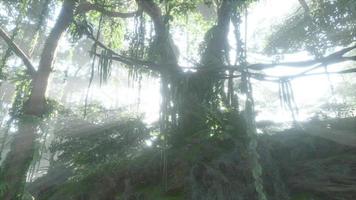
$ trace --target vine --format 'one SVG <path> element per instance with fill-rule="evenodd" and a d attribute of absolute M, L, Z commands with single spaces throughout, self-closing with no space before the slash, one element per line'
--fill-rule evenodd
<path fill-rule="evenodd" d="M 87 90 L 85 100 L 84 111 L 84 115 L 83 113 L 84 118 L 86 117 L 87 113 L 88 99 L 90 90 L 94 77 L 95 70 L 96 56 L 97 43 L 95 41 L 92 47 L 92 57 L 93 55 L 91 66 L 91 72 L 90 76 Z M 99 26 L 96 37 L 96 40 L 98 40 L 100 35 L 100 32 L 103 20 L 103 16 L 101 14 L 99 22 Z"/>
<path fill-rule="evenodd" d="M 294 93 L 292 87 L 291 81 L 289 79 L 283 78 L 279 80 L 279 96 L 281 107 L 284 108 L 288 109 L 291 112 L 294 123 L 296 120 L 296 115 L 298 112 L 298 108 L 295 102 Z"/>
<path fill-rule="evenodd" d="M 240 14 L 238 10 L 235 11 L 232 20 L 235 27 L 235 36 L 237 47 L 236 55 L 236 59 L 235 63 L 239 63 L 242 67 L 241 78 L 241 84 L 240 88 L 241 92 L 246 95 L 244 116 L 246 121 L 246 133 L 249 141 L 248 144 L 248 151 L 251 164 L 251 170 L 252 176 L 254 183 L 255 189 L 257 193 L 258 200 L 268 200 L 264 189 L 262 175 L 262 167 L 259 161 L 259 155 L 257 149 L 258 144 L 255 117 L 253 90 L 250 78 L 249 71 L 247 67 L 247 50 L 246 46 L 247 42 L 247 9 L 245 9 L 245 42 L 241 38 L 241 31 L 239 27 L 242 23 Z"/>

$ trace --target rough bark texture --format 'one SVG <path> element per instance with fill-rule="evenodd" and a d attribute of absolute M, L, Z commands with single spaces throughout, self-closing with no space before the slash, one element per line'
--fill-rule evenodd
<path fill-rule="evenodd" d="M 65 0 L 62 6 L 62 9 L 55 25 L 45 42 L 38 69 L 33 77 L 31 91 L 29 99 L 24 106 L 24 114 L 19 121 L 18 129 L 18 133 L 15 137 L 11 147 L 11 149 L 5 160 L 1 171 L 0 182 L 1 184 L 5 184 L 5 190 L 0 195 L 0 199 L 5 200 L 14 200 L 21 199 L 26 179 L 27 171 L 33 158 L 34 149 L 38 123 L 38 117 L 41 117 L 45 112 L 46 103 L 45 98 L 48 81 L 52 68 L 59 40 L 72 21 L 75 4 L 74 0 Z"/>

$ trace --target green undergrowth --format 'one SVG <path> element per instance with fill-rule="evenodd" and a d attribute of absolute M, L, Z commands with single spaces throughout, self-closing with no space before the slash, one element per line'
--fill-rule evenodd
<path fill-rule="evenodd" d="M 244 144 L 240 138 L 235 140 L 230 137 L 217 138 L 212 136 L 199 140 L 192 139 L 186 145 L 174 146 L 168 146 L 165 150 L 159 147 L 159 140 L 151 147 L 146 147 L 124 160 L 110 160 L 82 173 L 71 175 L 63 183 L 55 185 L 51 179 L 32 188 L 32 192 L 41 193 L 39 200 L 82 199 L 90 200 L 107 199 L 116 199 L 172 200 L 185 199 L 191 194 L 206 195 L 206 191 L 216 199 L 233 199 L 239 195 L 242 200 L 251 198 L 249 191 L 248 160 L 248 155 L 243 152 Z M 259 146 L 258 150 L 263 171 L 263 183 L 269 199 L 311 200 L 332 199 L 348 200 L 356 194 L 353 188 L 356 186 L 356 182 L 348 177 L 355 177 L 356 173 L 354 169 L 356 165 L 356 148 L 344 146 L 328 140 L 308 134 L 298 129 L 290 129 L 277 134 L 259 136 Z M 167 176 L 162 174 L 164 156 L 167 161 Z M 44 178 L 40 178 L 31 185 L 34 185 Z M 224 190 L 229 191 L 229 196 L 225 196 Z M 50 177 L 52 173 L 48 173 L 45 177 Z"/>

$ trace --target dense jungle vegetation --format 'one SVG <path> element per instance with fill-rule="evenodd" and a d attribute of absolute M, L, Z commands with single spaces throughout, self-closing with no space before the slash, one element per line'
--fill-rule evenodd
<path fill-rule="evenodd" d="M 356 70 L 356 0 L 0 0 L 0 200 L 176 200 L 181 199 L 204 200 L 356 200 L 356 81 L 353 74 Z M 323 93 L 315 102 L 310 99 L 317 94 Z M 283 110 L 283 116 L 276 120 Z"/>

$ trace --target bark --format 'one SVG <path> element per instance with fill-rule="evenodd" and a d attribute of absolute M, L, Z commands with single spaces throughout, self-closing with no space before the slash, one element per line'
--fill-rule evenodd
<path fill-rule="evenodd" d="M 42 52 L 38 69 L 36 74 L 32 82 L 32 86 L 30 98 L 25 106 L 25 114 L 31 115 L 38 116 L 42 115 L 45 111 L 45 96 L 48 83 L 49 76 L 52 70 L 53 63 L 55 58 L 57 46 L 62 35 L 69 26 L 73 18 L 73 12 L 75 4 L 73 0 L 67 0 L 63 3 L 61 12 L 59 16 L 55 25 L 47 38 Z"/>
<path fill-rule="evenodd" d="M 10 151 L 5 160 L 1 170 L 0 183 L 5 184 L 5 190 L 0 195 L 0 199 L 5 200 L 14 200 L 21 199 L 26 179 L 26 175 L 31 162 L 32 161 L 35 148 L 35 142 L 39 120 L 38 120 L 45 112 L 46 103 L 45 98 L 48 81 L 52 68 L 56 53 L 56 48 L 61 37 L 72 21 L 75 4 L 74 0 L 66 0 L 64 2 L 59 16 L 45 43 L 41 57 L 38 69 L 32 79 L 32 85 L 29 99 L 23 106 L 24 114 L 19 121 L 18 128 L 18 133 L 15 137 L 11 147 Z"/>
<path fill-rule="evenodd" d="M 226 49 L 229 26 L 230 21 L 234 6 L 236 6 L 236 2 L 228 0 L 223 0 L 218 12 L 218 20 L 217 25 L 213 26 L 205 35 L 206 48 L 201 58 L 202 69 L 203 68 L 212 70 L 208 72 L 199 71 L 188 78 L 187 86 L 184 92 L 184 96 L 181 97 L 182 101 L 182 107 L 180 110 L 180 120 L 179 125 L 182 130 L 181 132 L 185 135 L 184 138 L 200 131 L 207 129 L 206 123 L 207 119 L 207 111 L 210 108 L 216 109 L 212 102 L 214 89 L 214 85 L 219 81 L 216 74 L 224 64 L 224 50 Z"/>

